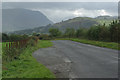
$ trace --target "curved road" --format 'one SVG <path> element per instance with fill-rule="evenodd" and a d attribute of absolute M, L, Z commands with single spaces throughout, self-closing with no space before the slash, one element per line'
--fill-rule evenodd
<path fill-rule="evenodd" d="M 119 51 L 115 50 L 104 48 L 94 46 L 80 43 L 72 41 L 66 40 L 58 40 L 56 41 L 52 41 L 54 45 L 53 47 L 46 48 L 42 48 L 33 53 L 33 56 L 41 63 L 48 67 L 51 71 L 55 73 L 58 78 L 117 78 L 118 76 L 118 52 Z"/>

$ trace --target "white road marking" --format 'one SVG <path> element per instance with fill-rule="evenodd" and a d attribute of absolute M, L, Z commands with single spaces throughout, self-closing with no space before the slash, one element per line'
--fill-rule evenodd
<path fill-rule="evenodd" d="M 72 63 L 71 62 L 68 58 L 64 58 L 64 61 L 68 63 Z"/>
<path fill-rule="evenodd" d="M 116 57 L 111 57 L 115 59 L 120 59 L 120 58 Z"/>

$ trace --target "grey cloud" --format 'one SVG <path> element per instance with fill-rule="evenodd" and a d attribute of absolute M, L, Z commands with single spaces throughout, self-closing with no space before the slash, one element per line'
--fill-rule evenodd
<path fill-rule="evenodd" d="M 91 16 L 89 17 L 93 16 L 91 17 L 95 16 L 94 17 L 101 14 L 98 13 L 100 12 L 96 10 L 104 10 L 105 12 L 105 14 L 109 14 L 115 16 L 117 15 L 118 11 L 118 3 L 116 2 L 4 2 L 2 6 L 4 7 L 2 8 L 24 8 L 34 10 L 32 9 L 37 10 L 38 10 L 45 14 L 48 18 L 55 22 L 56 22 L 67 19 L 75 17 L 75 15 L 73 13 L 76 11 L 74 10 L 78 10 L 78 14 L 79 14 L 78 16 Z M 80 13 L 80 11 L 83 11 L 81 12 L 85 14 L 84 15 L 80 15 Z M 89 12 L 91 14 L 86 14 Z M 82 10 L 79 9 L 82 9 L 83 7 L 83 10 Z"/>
<path fill-rule="evenodd" d="M 106 9 L 110 11 L 116 11 L 118 7 L 118 3 L 116 2 L 4 2 L 3 4 L 3 8 L 7 7 L 6 6 L 18 8 L 42 8 L 47 9 L 45 8 L 57 9 L 55 8 L 60 9 L 75 9 L 82 8 L 94 10 L 95 9 Z"/>

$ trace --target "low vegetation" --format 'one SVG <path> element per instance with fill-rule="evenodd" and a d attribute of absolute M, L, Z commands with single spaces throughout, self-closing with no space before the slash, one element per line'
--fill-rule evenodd
<path fill-rule="evenodd" d="M 88 44 L 101 47 L 113 49 L 118 50 L 120 50 L 120 46 L 119 48 L 120 44 L 113 42 L 108 42 L 98 41 L 85 39 L 77 38 L 57 38 L 53 40 L 69 40 L 82 43 L 87 44 Z"/>
<path fill-rule="evenodd" d="M 24 35 L 26 34 L 22 35 L 16 35 L 14 34 L 8 35 L 4 33 L 2 33 L 2 42 L 11 42 L 21 40 L 29 38 L 28 37 L 28 35 Z"/>
<path fill-rule="evenodd" d="M 11 61 L 7 61 L 3 63 L 3 73 L 2 71 L 3 78 L 55 78 L 54 74 L 49 71 L 51 70 L 49 70 L 43 65 L 37 62 L 35 58 L 32 57 L 32 53 L 36 50 L 40 48 L 43 48 L 52 46 L 52 43 L 49 41 L 41 41 L 43 40 L 39 41 L 38 42 L 34 47 L 33 43 L 30 43 L 33 41 L 30 41 L 28 46 L 22 50 L 19 56 Z M 18 54 L 17 52 L 16 54 Z"/>
<path fill-rule="evenodd" d="M 76 38 L 78 39 L 72 38 L 70 40 L 82 43 L 89 44 L 101 47 L 109 48 L 118 50 L 119 49 L 120 50 L 119 46 L 118 48 L 118 43 L 112 42 L 108 42 L 96 41 L 84 39 L 80 39 Z"/>

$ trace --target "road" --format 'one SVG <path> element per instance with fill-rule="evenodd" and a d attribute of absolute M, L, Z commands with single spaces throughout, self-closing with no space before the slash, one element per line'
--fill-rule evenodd
<path fill-rule="evenodd" d="M 55 40 L 57 41 L 52 41 L 54 45 L 53 47 L 46 48 L 42 48 L 34 52 L 33 55 L 37 60 L 39 62 L 43 64 L 53 72 L 55 73 L 58 78 L 117 78 L 118 76 L 118 52 L 119 51 L 110 49 L 98 47 L 92 45 L 84 44 L 72 41 L 66 40 Z"/>

